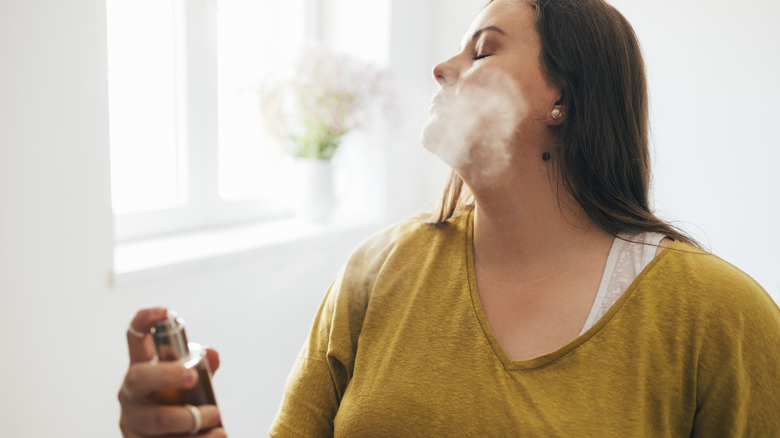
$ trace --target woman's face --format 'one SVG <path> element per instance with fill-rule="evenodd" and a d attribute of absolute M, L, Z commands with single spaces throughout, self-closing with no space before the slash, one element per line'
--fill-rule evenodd
<path fill-rule="evenodd" d="M 551 84 L 542 72 L 540 64 L 540 39 L 535 28 L 533 8 L 522 0 L 496 0 L 489 4 L 474 21 L 464 38 L 459 52 L 450 59 L 436 66 L 433 71 L 434 77 L 441 87 L 434 97 L 429 113 L 429 118 L 421 135 L 424 146 L 437 155 L 468 181 L 468 177 L 485 177 L 499 175 L 509 167 L 532 159 L 539 160 L 543 150 L 549 150 L 551 140 L 549 127 L 560 122 L 552 119 L 551 113 L 561 96 L 559 89 Z"/>

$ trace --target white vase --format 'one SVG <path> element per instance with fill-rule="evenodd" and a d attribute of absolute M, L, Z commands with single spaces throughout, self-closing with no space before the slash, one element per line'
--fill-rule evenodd
<path fill-rule="evenodd" d="M 331 160 L 322 160 L 298 158 L 295 162 L 295 167 L 297 186 L 295 204 L 295 212 L 298 217 L 309 222 L 320 223 L 325 223 L 329 221 L 335 208 L 336 198 L 334 194 L 333 167 Z"/>

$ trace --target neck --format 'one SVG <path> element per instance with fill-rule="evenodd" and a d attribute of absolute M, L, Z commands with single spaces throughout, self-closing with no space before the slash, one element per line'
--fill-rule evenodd
<path fill-rule="evenodd" d="M 495 277 L 515 281 L 519 278 L 529 281 L 536 281 L 563 274 L 569 268 L 574 269 L 585 258 L 603 254 L 609 251 L 613 238 L 594 224 L 583 209 L 561 188 L 556 195 L 555 183 L 548 175 L 548 163 L 543 162 L 530 172 L 516 173 L 514 177 L 497 179 L 491 184 L 470 186 L 476 201 L 474 224 L 474 247 L 475 261 L 482 271 L 492 273 Z"/>

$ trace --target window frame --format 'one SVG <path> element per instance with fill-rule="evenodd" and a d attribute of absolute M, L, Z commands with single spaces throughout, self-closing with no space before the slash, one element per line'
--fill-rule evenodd
<path fill-rule="evenodd" d="M 114 239 L 119 242 L 147 238 L 160 235 L 184 232 L 256 219 L 269 220 L 291 216 L 291 208 L 282 201 L 265 198 L 242 200 L 224 200 L 219 194 L 218 79 L 218 0 L 174 0 L 175 89 L 176 123 L 176 136 L 180 183 L 185 199 L 180 205 L 158 210 L 114 214 Z M 302 0 L 309 37 L 316 37 L 319 32 L 319 0 Z"/>

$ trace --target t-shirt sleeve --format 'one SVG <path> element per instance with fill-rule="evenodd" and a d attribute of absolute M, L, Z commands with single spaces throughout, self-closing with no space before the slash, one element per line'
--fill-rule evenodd
<path fill-rule="evenodd" d="M 333 436 L 333 423 L 341 401 L 353 372 L 358 340 L 365 315 L 371 287 L 390 248 L 386 233 L 380 233 L 365 242 L 353 253 L 334 279 L 317 312 L 309 335 L 287 379 L 283 397 L 270 431 L 273 438 L 304 437 L 320 437 Z"/>
<path fill-rule="evenodd" d="M 738 279 L 725 274 L 717 279 L 721 293 L 715 293 L 707 312 L 706 329 L 699 352 L 697 376 L 697 405 L 693 426 L 693 437 L 760 437 L 777 436 L 780 431 L 780 309 L 768 294 L 756 283 L 745 276 Z"/>

